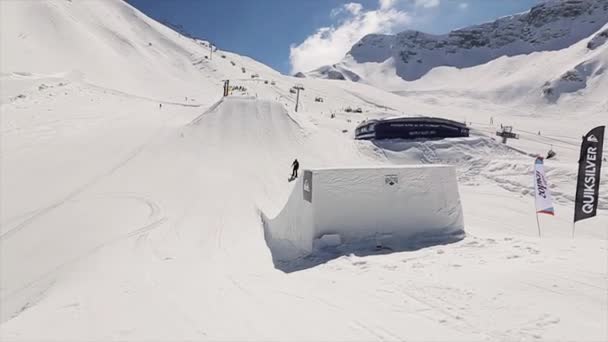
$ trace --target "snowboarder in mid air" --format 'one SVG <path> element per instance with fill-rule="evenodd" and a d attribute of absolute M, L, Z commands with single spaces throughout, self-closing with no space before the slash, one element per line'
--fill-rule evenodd
<path fill-rule="evenodd" d="M 298 175 L 297 174 L 299 167 L 299 163 L 297 159 L 295 159 L 292 164 L 293 171 L 292 172 L 291 179 L 293 179 L 297 178 Z"/>

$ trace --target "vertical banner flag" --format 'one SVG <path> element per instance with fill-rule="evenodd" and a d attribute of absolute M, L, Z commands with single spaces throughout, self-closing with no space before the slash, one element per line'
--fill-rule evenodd
<path fill-rule="evenodd" d="M 596 216 L 596 212 L 598 204 L 598 198 L 603 147 L 604 135 L 605 126 L 598 126 L 587 133 L 583 138 L 581 146 L 575 202 L 574 222 Z"/>
<path fill-rule="evenodd" d="M 535 199 L 537 214 L 542 213 L 552 215 L 554 215 L 554 209 L 552 204 L 552 200 L 551 196 L 546 179 L 544 169 L 543 159 L 539 157 L 535 161 L 534 185 L 535 183 Z"/>

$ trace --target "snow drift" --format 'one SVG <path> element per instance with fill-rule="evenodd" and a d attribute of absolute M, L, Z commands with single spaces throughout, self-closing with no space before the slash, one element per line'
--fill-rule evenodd
<path fill-rule="evenodd" d="M 273 219 L 262 213 L 266 240 L 275 261 L 291 260 L 311 254 L 317 248 L 312 245 L 324 245 L 324 237 L 332 236 L 333 241 L 348 246 L 357 246 L 362 248 L 377 247 L 396 249 L 411 247 L 421 239 L 461 235 L 464 231 L 462 210 L 459 197 L 455 170 L 452 166 L 434 165 L 430 166 L 414 166 L 324 169 L 306 170 L 298 180 L 284 209 Z"/>

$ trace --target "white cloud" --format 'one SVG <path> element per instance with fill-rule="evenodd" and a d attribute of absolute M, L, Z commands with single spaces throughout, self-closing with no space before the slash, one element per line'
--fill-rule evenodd
<path fill-rule="evenodd" d="M 459 6 L 460 9 L 465 10 L 469 7 L 469 4 L 467 3 L 460 3 Z"/>
<path fill-rule="evenodd" d="M 343 14 L 353 16 L 355 16 L 362 12 L 363 7 L 361 4 L 357 3 L 347 3 L 340 7 L 332 9 L 330 13 L 331 18 L 336 18 L 341 15 Z"/>
<path fill-rule="evenodd" d="M 436 7 L 440 5 L 440 0 L 415 0 L 414 2 L 415 6 L 419 7 L 430 8 Z"/>
<path fill-rule="evenodd" d="M 379 0 L 380 9 L 388 9 L 392 8 L 395 4 L 396 0 Z"/>
<path fill-rule="evenodd" d="M 349 3 L 331 11 L 331 16 L 336 17 L 339 13 L 347 16 L 335 25 L 319 28 L 316 32 L 305 39 L 301 44 L 290 46 L 290 60 L 292 72 L 309 71 L 324 65 L 333 64 L 339 62 L 355 43 L 364 36 L 371 33 L 394 33 L 404 28 L 411 20 L 410 15 L 406 12 L 395 8 L 396 0 L 379 0 L 379 9 L 365 11 L 359 3 Z"/>
<path fill-rule="evenodd" d="M 361 4 L 357 3 L 348 3 L 344 5 L 344 9 L 348 11 L 351 15 L 357 15 L 361 12 L 362 8 L 363 8 Z"/>

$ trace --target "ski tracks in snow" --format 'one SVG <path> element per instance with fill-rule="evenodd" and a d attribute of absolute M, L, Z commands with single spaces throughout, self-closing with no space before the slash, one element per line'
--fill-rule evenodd
<path fill-rule="evenodd" d="M 441 246 L 400 255 L 401 261 L 397 261 L 390 255 L 383 255 L 364 257 L 348 256 L 337 259 L 325 264 L 338 280 L 342 272 L 352 273 L 353 269 L 362 283 L 371 275 L 379 275 L 378 271 L 404 273 L 403 279 L 380 275 L 373 290 L 350 294 L 355 298 L 367 298 L 374 302 L 392 303 L 389 308 L 390 312 L 420 317 L 432 324 L 442 326 L 475 340 L 500 340 L 549 338 L 557 326 L 564 325 L 558 329 L 563 329 L 574 323 L 562 316 L 569 308 L 560 304 L 560 298 L 576 296 L 588 303 L 587 309 L 593 307 L 592 303 L 603 298 L 606 288 L 601 286 L 602 275 L 580 269 L 576 278 L 542 270 L 550 264 L 564 262 L 546 256 L 555 254 L 538 242 L 524 238 L 505 237 L 500 239 L 469 236 L 464 240 L 449 247 Z M 368 333 L 373 340 L 401 340 L 413 337 L 403 327 L 394 325 L 389 318 L 391 314 L 381 315 L 388 320 L 375 322 L 361 315 L 366 311 L 372 315 L 378 310 L 387 309 L 370 306 L 363 312 L 357 307 L 366 305 L 360 302 L 351 307 L 350 303 L 340 304 L 326 295 L 319 294 L 305 299 L 318 301 L 329 309 L 345 316 L 354 328 Z M 471 272 L 487 273 L 485 281 L 460 279 Z M 553 309 L 538 304 L 548 299 L 557 303 Z M 522 316 L 517 315 L 524 303 L 528 303 L 529 307 Z M 441 263 L 447 258 L 452 259 L 451 263 Z M 481 248 L 492 251 L 479 252 Z M 497 270 L 490 265 L 499 265 Z M 570 263 L 561 267 L 572 267 Z"/>
<path fill-rule="evenodd" d="M 141 145 L 136 148 L 127 154 L 128 155 L 104 173 L 97 175 L 90 179 L 89 181 L 73 190 L 64 197 L 45 207 L 40 208 L 30 212 L 32 214 L 23 221 L 9 229 L 0 236 L 0 242 L 4 241 L 10 238 L 10 237 L 26 227 L 36 220 L 40 218 L 57 208 L 74 199 L 85 191 L 105 178 L 111 175 L 121 168 L 138 155 L 146 145 Z"/>
<path fill-rule="evenodd" d="M 138 237 L 137 244 L 141 244 L 150 231 L 159 227 L 166 222 L 167 218 L 162 215 L 160 206 L 154 201 L 142 194 L 124 193 L 86 194 L 95 186 L 116 173 L 135 159 L 164 128 L 160 127 L 143 143 L 134 148 L 105 171 L 92 177 L 85 183 L 75 188 L 63 197 L 48 205 L 18 216 L 9 219 L 5 222 L 21 221 L 3 232 L 0 236 L 0 245 L 7 244 L 14 237 L 56 210 L 70 204 L 76 204 L 93 200 L 130 200 L 141 204 L 148 208 L 147 221 L 143 226 L 126 229 L 126 233 L 104 239 L 86 249 L 68 257 L 43 274 L 39 274 L 14 288 L 8 293 L 3 293 L 2 297 L 5 301 L 13 298 L 20 303 L 10 305 L 14 310 L 3 317 L 10 318 L 17 314 L 34 305 L 53 284 L 67 267 L 93 254 L 107 246 L 127 238 Z"/>

